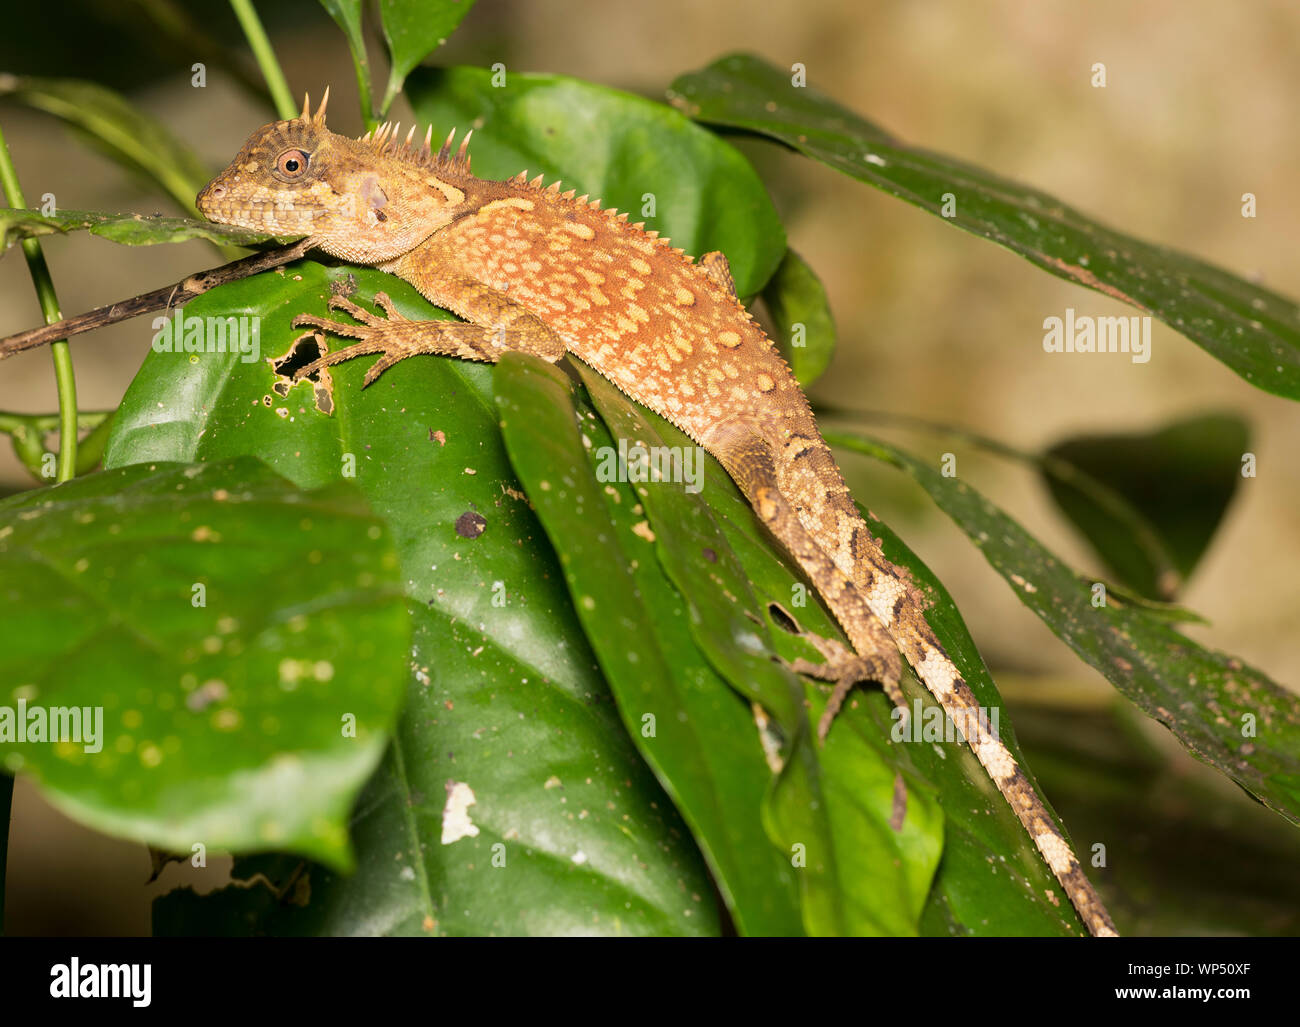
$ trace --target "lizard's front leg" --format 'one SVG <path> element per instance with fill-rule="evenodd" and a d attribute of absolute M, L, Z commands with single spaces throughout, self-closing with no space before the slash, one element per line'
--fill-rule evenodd
<path fill-rule="evenodd" d="M 384 371 L 408 357 L 420 354 L 451 356 L 469 360 L 495 362 L 503 352 L 511 350 L 528 352 L 554 362 L 565 354 L 564 342 L 535 316 L 505 299 L 493 305 L 493 324 L 435 320 L 412 321 L 398 312 L 385 292 L 377 292 L 374 299 L 386 316 L 380 317 L 342 295 L 330 296 L 329 307 L 349 314 L 357 323 L 330 320 L 307 314 L 297 315 L 292 323 L 297 327 L 308 327 L 361 341 L 327 354 L 295 371 L 295 381 L 327 367 L 359 356 L 380 354 L 382 358 L 367 370 L 363 385 L 368 386 Z"/>

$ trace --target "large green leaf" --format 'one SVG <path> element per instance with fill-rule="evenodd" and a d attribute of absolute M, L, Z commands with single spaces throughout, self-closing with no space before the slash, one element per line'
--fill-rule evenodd
<path fill-rule="evenodd" d="M 79 708 L 101 726 L 92 740 L 24 741 L 0 711 L 0 757 L 8 771 L 31 773 L 54 806 L 103 831 L 186 853 L 197 843 L 212 849 L 288 849 L 344 866 L 351 860 L 345 826 L 352 801 L 381 756 L 401 698 L 409 627 L 397 582 L 397 565 L 390 538 L 350 487 L 338 483 L 306 494 L 251 459 L 194 466 L 153 463 L 122 467 L 0 501 L 0 616 L 7 628 L 0 666 L 5 707 L 22 719 L 21 709 Z"/>
<path fill-rule="evenodd" d="M 568 380 L 559 369 L 508 354 L 496 369 L 497 398 L 505 440 L 514 465 L 558 553 L 576 609 L 617 700 L 625 726 L 692 828 L 741 933 L 756 935 L 784 935 L 800 933 L 799 907 L 791 865 L 769 846 L 762 827 L 761 808 L 770 778 L 751 713 L 716 673 L 692 640 L 688 613 L 655 558 L 655 545 L 635 492 L 625 484 L 599 482 L 587 456 L 609 452 L 615 442 L 584 404 L 580 415 Z M 788 711 L 793 679 L 777 683 Z"/>
<path fill-rule="evenodd" d="M 911 146 L 815 90 L 793 85 L 790 73 L 753 56 L 737 54 L 676 79 L 669 93 L 674 104 L 700 121 L 760 133 L 1016 252 L 1053 274 L 1101 292 L 1158 317 L 1257 387 L 1294 399 L 1300 398 L 1300 309 L 1295 302 L 1199 260 L 1109 229 L 1047 194 L 957 160 Z M 956 210 L 943 210 L 950 195 Z"/>
<path fill-rule="evenodd" d="M 566 595 L 559 568 L 513 477 L 500 439 L 489 368 L 434 358 L 407 360 L 362 392 L 365 359 L 335 368 L 328 384 L 287 386 L 265 363 L 244 363 L 229 354 L 151 354 L 127 393 L 107 453 L 108 464 L 168 457 L 202 461 L 251 452 L 303 485 L 315 485 L 349 472 L 395 538 L 414 626 L 408 706 L 387 761 L 359 806 L 353 828 L 360 870 L 346 879 L 310 867 L 311 901 L 304 907 L 289 896 L 272 904 L 254 929 L 271 933 L 716 933 L 719 924 L 706 871 L 688 833 L 626 737 Z M 406 284 L 374 270 L 331 270 L 305 263 L 212 290 L 186 307 L 189 316 L 248 313 L 261 318 L 262 353 L 278 358 L 299 333 L 289 323 L 302 310 L 324 315 L 331 285 L 352 276 L 366 298 L 382 287 L 409 318 L 440 316 Z M 191 930 L 215 930 L 246 902 L 236 886 L 204 902 L 211 919 L 185 921 Z M 449 782 L 465 785 L 477 800 L 465 810 L 476 835 L 447 808 Z"/>
<path fill-rule="evenodd" d="M 134 214 L 116 214 L 86 211 L 62 211 L 48 216 L 34 210 L 0 208 L 0 253 L 24 238 L 83 230 L 121 244 L 132 245 L 146 245 L 189 241 L 198 238 L 229 245 L 250 247 L 278 238 L 240 228 L 184 218 Z"/>
<path fill-rule="evenodd" d="M 631 222 L 642 221 L 694 257 L 721 249 L 729 259 L 739 295 L 755 294 L 777 268 L 785 251 L 785 234 L 767 193 L 751 165 L 734 148 L 670 108 L 627 93 L 562 76 L 510 73 L 504 87 L 494 88 L 490 71 L 469 67 L 445 69 L 422 69 L 412 76 L 407 89 L 418 118 L 433 125 L 436 136 L 453 128 L 475 131 L 471 151 L 476 174 L 502 180 L 525 170 L 602 200 L 605 207 L 629 212 Z"/>
<path fill-rule="evenodd" d="M 916 480 L 976 544 L 995 569 L 1013 585 L 1015 594 L 1081 657 L 1149 715 L 1168 727 L 1192 754 L 1215 767 L 1293 823 L 1300 823 L 1300 699 L 1258 670 L 1233 657 L 1203 647 L 1182 635 L 1161 615 L 1094 590 L 1094 583 L 1075 573 L 1018 524 L 960 479 L 945 478 L 939 471 L 888 444 L 857 433 L 840 430 L 825 433 L 828 441 L 897 466 Z"/>
<path fill-rule="evenodd" d="M 1242 462 L 1250 440 L 1245 422 L 1232 415 L 1206 415 L 1180 421 L 1153 432 L 1137 434 L 1101 434 L 1066 440 L 1051 447 L 1039 467 L 1055 501 L 1122 582 L 1149 598 L 1172 599 L 1196 565 L 1211 540 L 1242 477 Z"/>
<path fill-rule="evenodd" d="M 155 935 L 309 936 L 717 934 L 717 909 L 680 822 L 658 789 L 647 789 L 642 769 L 629 770 L 622 734 L 602 684 L 586 663 L 575 678 L 584 690 L 574 692 L 564 680 L 539 678 L 536 664 L 523 663 L 508 645 L 432 608 L 417 621 L 416 652 L 439 660 L 413 676 L 398 738 L 358 802 L 352 829 L 359 865 L 353 877 L 284 856 L 255 856 L 235 861 L 235 884 L 206 897 L 181 889 L 154 902 Z M 467 782 L 477 801 L 466 811 L 480 834 L 449 841 L 448 784 Z M 591 660 L 580 634 L 557 643 Z"/>

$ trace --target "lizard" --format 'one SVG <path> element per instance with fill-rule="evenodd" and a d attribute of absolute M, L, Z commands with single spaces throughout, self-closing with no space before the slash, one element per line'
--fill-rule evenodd
<path fill-rule="evenodd" d="M 1112 919 L 1038 793 L 977 704 L 975 695 L 925 619 L 927 600 L 906 571 L 888 560 L 860 514 L 800 386 L 781 355 L 737 295 L 725 255 L 712 251 L 695 260 L 628 216 L 526 172 L 500 182 L 471 174 L 467 133 L 453 152 L 455 132 L 434 152 L 431 125 L 422 143 L 387 123 L 357 140 L 326 129 L 328 90 L 314 114 L 308 99 L 299 117 L 275 122 L 256 130 L 229 166 L 198 193 L 197 207 L 209 220 L 285 236 L 307 235 L 313 247 L 349 264 L 377 267 L 410 283 L 427 299 L 464 320 L 408 320 L 382 291 L 373 296 L 381 316 L 336 293 L 328 304 L 353 318 L 348 323 L 300 313 L 293 325 L 357 341 L 324 354 L 294 371 L 295 381 L 364 354 L 380 357 L 366 371 L 363 388 L 401 360 L 421 353 L 494 363 L 506 351 L 521 351 L 555 363 L 570 354 L 680 429 L 720 462 L 771 534 L 793 556 L 842 627 L 853 649 L 824 640 L 818 647 L 826 662 L 793 661 L 793 668 L 836 683 L 817 731 L 822 740 L 852 685 L 874 680 L 901 706 L 901 655 L 954 722 L 1026 830 L 1091 934 L 1115 936 Z"/>

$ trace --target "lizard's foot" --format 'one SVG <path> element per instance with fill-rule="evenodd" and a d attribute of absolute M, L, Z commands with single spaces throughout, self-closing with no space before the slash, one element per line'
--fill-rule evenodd
<path fill-rule="evenodd" d="M 897 649 L 890 647 L 865 656 L 859 655 L 838 641 L 805 631 L 798 634 L 816 647 L 824 659 L 819 663 L 803 659 L 784 661 L 791 670 L 825 681 L 834 682 L 834 687 L 818 725 L 818 740 L 824 742 L 835 719 L 852 689 L 858 683 L 871 681 L 878 682 L 886 694 L 895 705 L 906 709 L 906 701 L 899 684 L 901 677 L 901 659 Z"/>
<path fill-rule="evenodd" d="M 408 345 L 401 345 L 400 341 L 405 334 L 402 327 L 414 323 L 397 311 L 387 293 L 377 291 L 373 300 L 383 311 L 385 316 L 381 317 L 360 306 L 344 295 L 336 293 L 328 299 L 329 309 L 347 312 L 357 323 L 330 320 L 308 314 L 299 314 L 291 323 L 296 327 L 310 327 L 318 337 L 324 332 L 361 341 L 334 352 L 330 352 L 294 371 L 292 377 L 295 382 L 332 365 L 364 355 L 383 354 L 382 358 L 366 371 L 363 386 L 368 386 L 383 372 L 414 352 Z"/>

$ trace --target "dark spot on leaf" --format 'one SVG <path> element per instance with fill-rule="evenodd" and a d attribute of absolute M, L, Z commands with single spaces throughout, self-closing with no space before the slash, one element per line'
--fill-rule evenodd
<path fill-rule="evenodd" d="M 769 602 L 767 609 L 770 617 L 777 626 L 788 633 L 798 635 L 802 633 L 798 622 L 779 604 L 775 602 Z"/>
<path fill-rule="evenodd" d="M 707 561 L 711 563 L 717 563 L 717 553 L 710 548 L 705 547 L 702 551 L 702 554 Z"/>
<path fill-rule="evenodd" d="M 467 511 L 458 517 L 455 523 L 455 530 L 459 536 L 469 539 L 474 539 L 480 536 L 486 528 L 486 519 L 479 513 L 472 511 Z"/>

